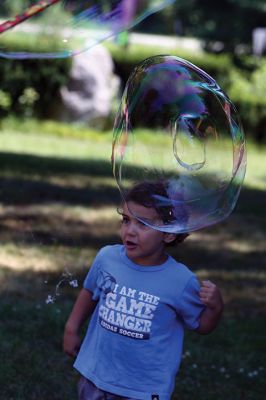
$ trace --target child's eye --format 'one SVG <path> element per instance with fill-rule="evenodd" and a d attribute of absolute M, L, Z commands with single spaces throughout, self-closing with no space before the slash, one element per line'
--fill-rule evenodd
<path fill-rule="evenodd" d="M 127 224 L 129 222 L 129 218 L 125 217 L 122 217 L 121 223 L 123 224 Z"/>
<path fill-rule="evenodd" d="M 149 229 L 149 226 L 147 224 L 140 220 L 137 220 L 137 224 L 143 229 Z"/>
<path fill-rule="evenodd" d="M 141 227 L 146 227 L 146 226 L 142 221 L 138 220 L 137 221 L 138 225 L 143 226 Z"/>

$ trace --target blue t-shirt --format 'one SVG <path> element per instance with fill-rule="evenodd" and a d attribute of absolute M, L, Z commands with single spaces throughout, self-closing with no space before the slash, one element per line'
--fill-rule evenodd
<path fill-rule="evenodd" d="M 102 247 L 95 259 L 84 282 L 84 288 L 92 292 L 94 298 L 98 303 L 93 314 L 84 340 L 74 366 L 80 373 L 101 389 L 122 396 L 142 400 L 151 400 L 157 397 L 160 400 L 169 400 L 174 389 L 175 377 L 179 367 L 182 353 L 184 328 L 195 330 L 199 324 L 199 319 L 204 307 L 198 296 L 199 284 L 195 275 L 184 265 L 176 262 L 170 255 L 165 263 L 155 266 L 140 266 L 131 261 L 127 256 L 124 246 L 120 245 Z"/>

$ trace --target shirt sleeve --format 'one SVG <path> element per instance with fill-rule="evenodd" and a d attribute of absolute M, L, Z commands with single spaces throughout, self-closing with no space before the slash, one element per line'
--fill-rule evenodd
<path fill-rule="evenodd" d="M 93 294 L 93 300 L 97 301 L 99 298 L 100 293 L 99 292 L 98 284 L 99 274 L 100 265 L 101 253 L 101 249 L 96 256 L 88 272 L 83 284 L 83 287 L 87 290 L 91 291 Z"/>
<path fill-rule="evenodd" d="M 83 286 L 86 289 L 92 292 L 93 296 L 92 295 L 93 300 L 98 301 L 102 290 L 104 285 L 105 285 L 107 280 L 105 276 L 103 271 L 101 271 L 102 267 L 101 269 L 102 262 L 104 258 L 108 257 L 109 252 L 108 254 L 109 248 L 112 246 L 105 246 L 99 251 L 94 260 L 84 281 Z"/>
<path fill-rule="evenodd" d="M 199 297 L 199 293 L 200 285 L 195 275 L 193 275 L 189 280 L 181 295 L 179 306 L 179 312 L 183 320 L 186 327 L 191 330 L 194 330 L 198 328 L 201 314 L 205 308 L 205 306 L 202 302 Z"/>

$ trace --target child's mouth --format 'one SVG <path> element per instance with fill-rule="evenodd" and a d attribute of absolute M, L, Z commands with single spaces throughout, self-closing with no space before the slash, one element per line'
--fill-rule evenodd
<path fill-rule="evenodd" d="M 125 243 L 127 249 L 131 250 L 136 248 L 137 246 L 137 244 L 131 241 L 128 241 L 128 239 Z"/>

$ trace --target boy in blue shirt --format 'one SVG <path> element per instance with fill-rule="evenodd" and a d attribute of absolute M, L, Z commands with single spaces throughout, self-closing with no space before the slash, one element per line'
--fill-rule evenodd
<path fill-rule="evenodd" d="M 79 400 L 113 400 L 117 399 L 138 400 L 169 400 L 174 389 L 175 377 L 181 361 L 184 332 L 186 328 L 201 334 L 207 334 L 217 327 L 223 308 L 223 301 L 219 290 L 216 285 L 209 281 L 203 281 L 200 285 L 196 277 L 186 266 L 175 261 L 166 251 L 166 246 L 183 241 L 187 235 L 162 232 L 145 225 L 141 220 L 149 221 L 153 224 L 164 222 L 171 217 L 171 209 L 165 212 L 157 208 L 154 199 L 154 194 L 161 196 L 164 191 L 162 184 L 145 182 L 133 188 L 127 195 L 121 211 L 122 220 L 121 235 L 123 245 L 106 246 L 99 251 L 84 282 L 84 286 L 80 293 L 65 327 L 64 342 L 64 351 L 71 356 L 77 357 L 74 366 L 80 373 Z M 91 318 L 82 346 L 79 334 L 82 326 L 89 317 Z"/>

